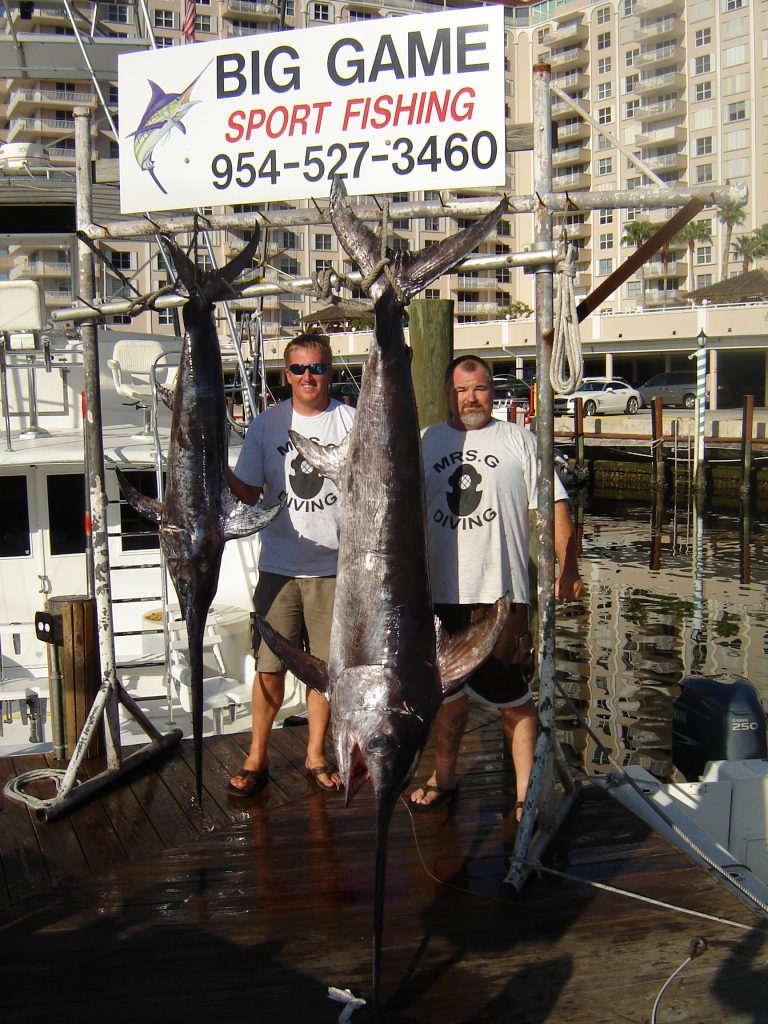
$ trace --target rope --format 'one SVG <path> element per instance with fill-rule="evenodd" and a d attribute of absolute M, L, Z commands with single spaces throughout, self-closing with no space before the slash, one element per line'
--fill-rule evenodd
<path fill-rule="evenodd" d="M 25 792 L 23 787 L 26 783 L 43 780 L 53 781 L 56 786 L 57 796 L 59 792 L 66 773 L 65 770 L 46 768 L 31 770 L 9 780 L 4 787 L 4 794 L 12 799 L 22 802 L 35 809 L 45 808 L 51 805 L 57 797 L 41 799 Z"/>
<path fill-rule="evenodd" d="M 690 945 L 690 954 L 675 970 L 665 982 L 658 994 L 654 1003 L 651 1016 L 651 1024 L 656 1024 L 657 1018 L 657 1010 L 664 993 L 673 980 L 681 973 L 684 968 L 696 958 L 702 955 L 707 949 L 707 941 L 701 938 L 695 938 Z"/>
<path fill-rule="evenodd" d="M 571 244 L 565 260 L 559 260 L 556 294 L 554 306 L 554 331 L 553 346 L 550 369 L 550 379 L 553 390 L 556 394 L 572 394 L 579 388 L 583 374 L 583 361 L 574 290 L 574 282 L 576 271 L 577 248 Z"/>

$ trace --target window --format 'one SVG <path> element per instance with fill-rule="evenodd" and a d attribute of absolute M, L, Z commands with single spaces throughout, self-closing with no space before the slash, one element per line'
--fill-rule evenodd
<path fill-rule="evenodd" d="M 603 101 L 611 98 L 613 94 L 612 91 L 612 81 L 606 81 L 608 82 L 598 83 L 596 91 L 596 97 L 598 101 Z"/>
<path fill-rule="evenodd" d="M 640 74 L 634 73 L 626 76 L 624 82 L 624 86 L 625 92 L 633 92 L 640 80 Z"/>
<path fill-rule="evenodd" d="M 169 309 L 161 309 L 157 310 L 158 320 L 158 325 L 172 326 L 174 324 L 173 313 L 173 309 L 167 308 Z"/>
<path fill-rule="evenodd" d="M 323 258 L 319 258 L 315 260 L 315 272 L 319 274 L 325 271 L 332 270 L 332 261 L 328 259 Z"/>
<path fill-rule="evenodd" d="M 744 0 L 726 0 L 725 6 L 725 10 L 728 12 L 740 9 L 744 6 Z"/>
<path fill-rule="evenodd" d="M 175 45 L 175 41 L 172 37 L 159 36 L 159 35 L 155 37 L 158 50 L 160 48 L 171 47 Z"/>
<path fill-rule="evenodd" d="M 727 104 L 726 111 L 726 121 L 731 122 L 745 120 L 747 116 L 746 105 L 746 101 L 742 100 L 736 102 Z"/>
<path fill-rule="evenodd" d="M 694 62 L 694 74 L 698 75 L 711 72 L 711 59 L 710 55 L 704 55 L 702 56 L 695 57 Z"/>
<path fill-rule="evenodd" d="M 596 13 L 596 21 L 598 25 L 609 24 L 611 19 L 611 8 L 607 6 L 599 8 Z"/>
<path fill-rule="evenodd" d="M 696 169 L 696 181 L 698 184 L 707 183 L 713 181 L 713 169 L 712 164 L 701 164 Z"/>
<path fill-rule="evenodd" d="M 605 251 L 613 248 L 614 242 L 612 233 L 601 233 L 599 237 L 599 249 Z"/>
<path fill-rule="evenodd" d="M 426 288 L 424 294 L 425 298 L 435 300 L 440 298 L 440 288 Z"/>
<path fill-rule="evenodd" d="M 695 156 L 703 156 L 710 155 L 713 151 L 713 141 L 712 136 L 707 136 L 696 139 L 695 144 Z"/>
<path fill-rule="evenodd" d="M 165 10 L 156 9 L 154 12 L 154 27 L 157 28 L 174 29 L 174 12 Z"/>
<path fill-rule="evenodd" d="M 314 235 L 314 248 L 319 251 L 332 251 L 332 238 L 331 234 L 325 233 L 318 233 Z"/>
<path fill-rule="evenodd" d="M 710 81 L 695 84 L 694 97 L 695 101 L 699 102 L 711 99 L 712 95 L 712 83 Z"/>
<path fill-rule="evenodd" d="M 624 107 L 625 119 L 632 119 L 636 117 L 640 110 L 640 100 L 634 99 L 627 102 Z"/>
<path fill-rule="evenodd" d="M 410 230 L 411 225 L 410 218 L 393 218 L 392 223 L 393 229 Z"/>
<path fill-rule="evenodd" d="M 699 243 L 695 249 L 696 257 L 695 261 L 697 265 L 709 264 L 713 262 L 713 247 L 709 244 L 703 244 Z"/>
<path fill-rule="evenodd" d="M 289 275 L 298 276 L 299 272 L 299 265 L 297 260 L 291 257 L 284 255 L 282 255 L 279 260 L 278 268 L 281 273 Z"/>
<path fill-rule="evenodd" d="M 212 33 L 212 19 L 210 15 L 204 14 L 197 14 L 195 21 L 195 28 L 196 32 L 205 33 Z"/>
<path fill-rule="evenodd" d="M 511 284 L 510 269 L 508 268 L 500 268 L 495 271 L 495 276 L 497 284 Z"/>
<path fill-rule="evenodd" d="M 427 231 L 438 232 L 440 229 L 440 217 L 428 216 L 424 218 L 424 230 Z"/>
<path fill-rule="evenodd" d="M 612 57 L 607 57 L 599 58 L 597 62 L 597 71 L 599 75 L 610 74 L 612 70 Z"/>
<path fill-rule="evenodd" d="M 624 0 L 623 7 L 623 13 L 625 17 L 629 17 L 633 15 L 635 8 L 636 0 Z"/>
<path fill-rule="evenodd" d="M 50 475 L 47 480 L 47 496 L 49 523 L 50 551 L 52 555 L 80 554 L 85 551 L 85 483 L 84 474 L 73 474 Z"/>
<path fill-rule="evenodd" d="M 311 5 L 310 12 L 310 16 L 312 20 L 323 22 L 331 22 L 330 4 L 324 3 L 316 2 Z"/>
<path fill-rule="evenodd" d="M 597 34 L 597 50 L 602 50 L 610 48 L 611 44 L 611 32 L 605 32 Z"/>
<path fill-rule="evenodd" d="M 614 264 L 613 258 L 598 259 L 598 276 L 608 276 L 613 272 Z"/>
<path fill-rule="evenodd" d="M 110 261 L 113 268 L 120 271 L 129 271 L 135 268 L 136 264 L 136 253 L 129 251 L 112 251 Z"/>
<path fill-rule="evenodd" d="M 411 244 L 409 238 L 402 238 L 397 236 L 393 236 L 391 242 L 391 248 L 395 251 L 406 252 L 410 251 Z"/>
<path fill-rule="evenodd" d="M 599 224 L 602 225 L 612 224 L 614 217 L 613 211 L 608 209 L 604 209 L 599 211 Z"/>
<path fill-rule="evenodd" d="M 112 318 L 112 323 L 118 325 L 130 325 L 132 321 L 130 315 L 126 314 L 115 314 Z"/>
<path fill-rule="evenodd" d="M 295 0 L 284 0 L 284 9 L 286 17 L 290 17 L 291 18 L 295 17 L 296 12 L 295 9 Z"/>
<path fill-rule="evenodd" d="M 348 13 L 348 20 L 351 22 L 358 21 L 371 20 L 379 15 L 373 13 L 375 12 L 350 9 Z"/>
<path fill-rule="evenodd" d="M 608 175 L 613 173 L 614 167 L 613 157 L 605 157 L 598 160 L 597 169 L 598 175 Z"/>
<path fill-rule="evenodd" d="M 31 554 L 30 526 L 26 476 L 7 476 L 3 478 L 4 501 L 0 507 L 0 558 L 13 558 L 27 556 Z"/>
<path fill-rule="evenodd" d="M 608 107 L 598 108 L 597 115 L 597 120 L 600 125 L 607 125 L 612 123 L 613 119 L 612 112 L 612 108 Z"/>
<path fill-rule="evenodd" d="M 597 143 L 597 150 L 602 151 L 613 148 L 613 145 L 611 141 L 602 134 L 598 136 Z"/>
<path fill-rule="evenodd" d="M 694 35 L 694 42 L 696 47 L 707 46 L 711 44 L 711 29 L 707 27 L 696 31 Z"/>
<path fill-rule="evenodd" d="M 129 24 L 128 6 L 119 4 L 106 4 L 103 9 L 104 11 L 104 21 L 113 22 L 123 24 Z"/>
<path fill-rule="evenodd" d="M 696 288 L 710 287 L 713 283 L 713 274 L 697 274 L 696 277 Z"/>
<path fill-rule="evenodd" d="M 749 132 L 747 128 L 726 133 L 723 147 L 726 152 L 731 152 L 740 149 L 745 149 L 749 147 Z"/>
<path fill-rule="evenodd" d="M 121 502 L 119 507 L 120 511 L 120 532 L 122 539 L 122 551 L 129 551 L 158 548 L 159 544 L 157 534 L 159 529 L 159 525 L 142 517 L 126 502 Z M 153 498 L 157 496 L 157 479 L 154 471 L 125 471 L 125 475 L 129 482 L 141 493 L 148 497 Z"/>
<path fill-rule="evenodd" d="M 633 67 L 640 55 L 640 48 L 633 48 L 628 50 L 625 55 L 625 65 L 628 67 Z"/>
<path fill-rule="evenodd" d="M 196 266 L 204 272 L 211 271 L 213 268 L 213 264 L 211 256 L 207 250 L 199 249 L 196 254 Z"/>

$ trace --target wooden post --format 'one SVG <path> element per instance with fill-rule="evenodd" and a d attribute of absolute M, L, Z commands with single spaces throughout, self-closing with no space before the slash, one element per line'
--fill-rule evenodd
<path fill-rule="evenodd" d="M 62 642 L 59 661 L 62 678 L 63 693 L 60 708 L 63 722 L 54 721 L 54 733 L 63 735 L 65 757 L 71 757 L 100 686 L 100 664 L 96 622 L 95 598 L 83 596 L 68 596 L 48 599 L 46 609 L 49 613 L 62 616 Z M 97 729 L 88 748 L 87 757 L 101 756 L 104 752 L 103 732 Z M 57 715 L 56 703 L 52 701 L 52 711 Z"/>
<path fill-rule="evenodd" d="M 741 480 L 741 492 L 744 496 L 749 495 L 751 485 L 752 457 L 753 418 L 754 408 L 754 396 L 749 394 L 744 396 L 743 405 L 741 462 L 742 467 Z"/>
<path fill-rule="evenodd" d="M 652 452 L 652 488 L 657 489 L 664 488 L 665 484 L 663 440 L 663 412 L 661 398 L 657 396 L 653 400 L 651 408 Z"/>
<path fill-rule="evenodd" d="M 575 455 L 577 467 L 583 467 L 585 463 L 584 419 L 583 416 L 583 401 L 580 397 L 576 399 L 574 414 L 574 429 Z"/>
<path fill-rule="evenodd" d="M 420 427 L 423 428 L 447 420 L 449 412 L 444 385 L 444 375 L 446 367 L 453 357 L 453 300 L 443 299 L 414 300 L 409 306 L 409 331 L 412 356 L 412 374 Z"/>

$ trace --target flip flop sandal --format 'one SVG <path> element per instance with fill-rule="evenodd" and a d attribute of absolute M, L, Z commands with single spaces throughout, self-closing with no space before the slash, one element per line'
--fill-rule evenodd
<path fill-rule="evenodd" d="M 245 780 L 246 785 L 241 787 L 233 785 L 231 781 L 228 784 L 228 792 L 234 795 L 242 797 L 247 797 L 255 795 L 265 788 L 269 781 L 269 775 L 268 770 L 251 770 L 242 768 L 232 777 Z"/>
<path fill-rule="evenodd" d="M 447 789 L 434 785 L 428 784 L 424 784 L 416 788 L 415 793 L 420 790 L 425 795 L 432 793 L 437 794 L 434 800 L 427 803 L 421 803 L 415 802 L 411 799 L 408 801 L 410 808 L 415 811 L 422 812 L 430 811 L 444 803 L 454 800 L 458 791 L 458 785 L 451 789 Z"/>
<path fill-rule="evenodd" d="M 327 785 L 321 781 L 320 776 L 324 775 L 331 776 L 337 771 L 337 767 L 327 764 L 320 765 L 312 768 L 305 764 L 305 768 L 309 776 L 317 785 L 321 789 L 328 792 L 336 792 L 341 788 L 333 783 Z"/>

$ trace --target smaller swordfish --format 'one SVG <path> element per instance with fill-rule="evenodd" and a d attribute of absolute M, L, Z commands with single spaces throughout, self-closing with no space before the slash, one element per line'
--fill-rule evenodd
<path fill-rule="evenodd" d="M 292 432 L 291 440 L 308 462 L 338 485 L 341 497 L 341 518 L 336 590 L 328 665 L 293 647 L 261 618 L 257 620 L 266 642 L 299 678 L 329 698 L 337 758 L 348 802 L 367 778 L 371 778 L 376 800 L 376 865 L 373 942 L 373 1007 L 377 1012 L 387 837 L 393 805 L 413 774 L 438 707 L 490 653 L 509 611 L 508 598 L 502 597 L 483 620 L 449 639 L 433 616 L 427 557 L 426 518 L 419 426 L 403 323 L 404 302 L 463 259 L 493 229 L 507 205 L 503 202 L 483 219 L 431 248 L 415 254 L 387 251 L 387 270 L 381 271 L 381 240 L 350 210 L 341 178 L 334 179 L 328 212 L 343 249 L 356 261 L 365 277 L 380 272 L 369 290 L 375 304 L 375 325 L 351 433 L 338 448 L 325 448 Z"/>
<path fill-rule="evenodd" d="M 203 641 L 207 614 L 215 596 L 225 541 L 246 537 L 266 527 L 280 511 L 282 504 L 266 509 L 244 505 L 232 493 L 227 483 L 228 453 L 228 430 L 221 353 L 213 314 L 214 302 L 232 294 L 231 284 L 250 263 L 258 243 L 258 231 L 246 248 L 231 262 L 219 270 L 202 273 L 171 240 L 167 239 L 179 275 L 190 296 L 183 307 L 185 334 L 173 400 L 165 498 L 163 502 L 141 495 L 118 469 L 116 473 L 123 496 L 137 512 L 160 526 L 160 543 L 186 623 L 191 679 L 197 801 L 202 803 Z"/>

